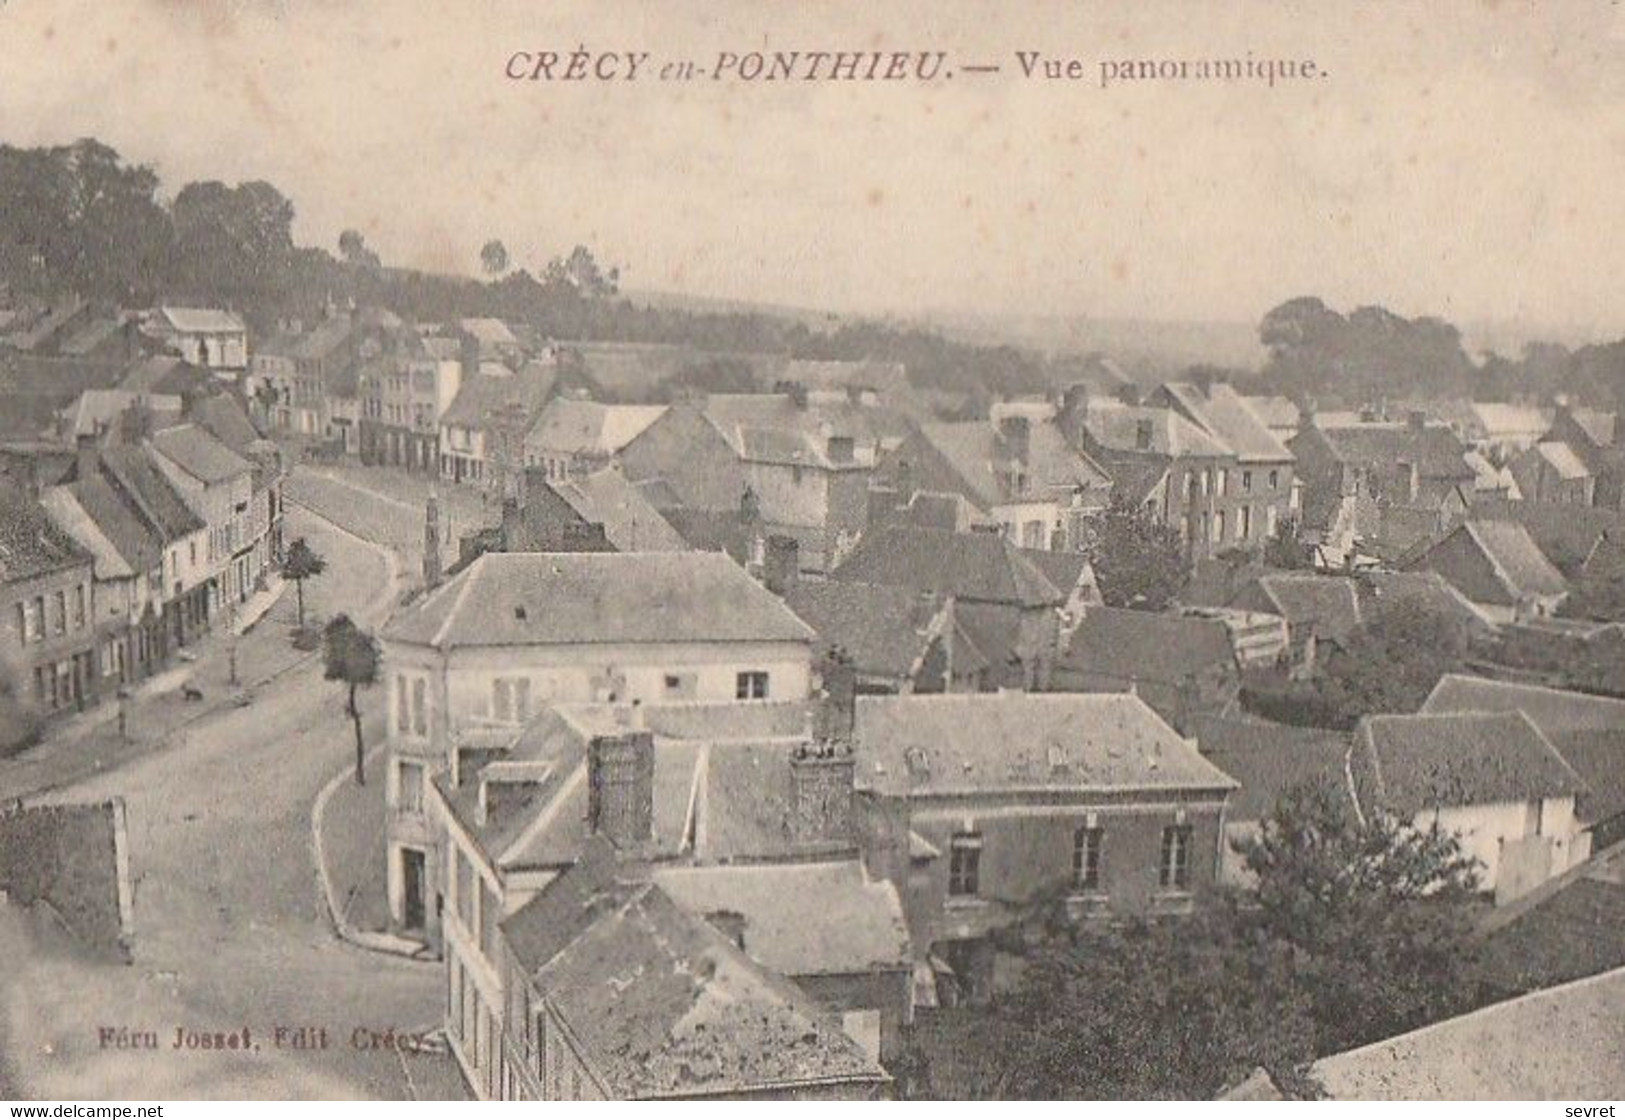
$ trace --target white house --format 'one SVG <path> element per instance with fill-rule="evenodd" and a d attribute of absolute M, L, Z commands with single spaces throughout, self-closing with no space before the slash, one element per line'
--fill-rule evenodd
<path fill-rule="evenodd" d="M 813 630 L 722 553 L 489 553 L 443 586 L 398 613 L 380 634 L 389 693 L 389 872 L 392 913 L 404 930 L 424 927 L 425 875 L 440 844 L 423 809 L 425 782 L 440 773 L 455 783 L 464 752 L 499 750 L 514 740 L 529 720 L 553 703 L 802 700 L 811 694 Z"/>
<path fill-rule="evenodd" d="M 246 373 L 249 363 L 246 324 L 235 312 L 212 308 L 161 307 L 147 318 L 146 331 L 163 341 L 189 363 L 211 370 L 219 376 L 234 379 Z"/>

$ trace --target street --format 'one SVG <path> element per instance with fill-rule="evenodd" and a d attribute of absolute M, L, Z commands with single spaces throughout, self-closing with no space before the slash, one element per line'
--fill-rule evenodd
<path fill-rule="evenodd" d="M 86 966 L 54 960 L 32 962 L 0 983 L 12 1074 L 29 1094 L 40 1096 L 333 1096 L 401 1098 L 457 1092 L 450 1059 L 436 1055 L 405 1060 L 392 1049 L 374 1047 L 370 1031 L 418 1034 L 439 1025 L 442 984 L 440 966 L 367 952 L 336 939 L 312 869 L 311 807 L 322 785 L 352 763 L 352 739 L 340 685 L 323 680 L 320 656 L 296 664 L 257 689 L 245 707 L 226 706 L 186 726 L 166 744 L 135 760 L 53 788 L 46 799 L 81 801 L 123 797 L 127 807 L 135 925 L 133 966 Z M 328 571 L 305 586 L 306 613 L 320 619 L 345 610 L 370 629 L 379 623 L 401 589 L 398 563 L 389 553 L 292 506 L 286 536 L 304 536 L 328 562 Z M 241 1054 L 169 1049 L 178 1028 L 225 1032 L 247 1026 L 259 1050 Z M 254 645 L 287 644 L 296 598 L 289 590 L 239 652 L 248 661 Z M 123 1053 L 101 1047 L 96 1028 L 105 1025 L 157 1031 L 162 1050 Z M 277 1049 L 276 1028 L 309 1027 L 305 1041 L 326 1035 L 326 1049 Z M 381 688 L 364 692 L 370 742 L 381 740 Z"/>

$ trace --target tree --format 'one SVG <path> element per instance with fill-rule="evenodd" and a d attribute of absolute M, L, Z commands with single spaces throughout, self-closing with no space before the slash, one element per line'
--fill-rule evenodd
<path fill-rule="evenodd" d="M 363 234 L 354 229 L 347 229 L 340 233 L 338 244 L 341 256 L 349 264 L 356 267 L 375 269 L 382 264 L 377 253 L 367 246 Z"/>
<path fill-rule="evenodd" d="M 13 664 L 5 660 L 0 660 L 0 758 L 5 758 L 25 750 L 37 744 L 43 730 L 43 717 L 19 684 L 20 676 Z"/>
<path fill-rule="evenodd" d="M 1303 570 L 1311 567 L 1308 551 L 1298 538 L 1297 519 L 1289 514 L 1278 519 L 1276 532 L 1265 544 L 1263 557 L 1268 567 L 1286 570 Z"/>
<path fill-rule="evenodd" d="M 381 655 L 376 639 L 362 630 L 345 614 L 339 614 L 328 623 L 323 632 L 325 679 L 343 682 L 347 687 L 346 712 L 352 720 L 355 743 L 355 777 L 358 785 L 365 785 L 364 761 L 365 751 L 360 710 L 357 703 L 358 688 L 370 686 L 377 682 Z"/>
<path fill-rule="evenodd" d="M 499 276 L 508 270 L 510 262 L 509 254 L 503 242 L 497 239 L 493 239 L 486 242 L 481 251 L 481 262 L 484 270 L 488 275 Z"/>
<path fill-rule="evenodd" d="M 1115 498 L 1109 510 L 1097 520 L 1086 549 L 1104 601 L 1108 606 L 1157 611 L 1165 609 L 1186 583 L 1191 569 L 1178 534 L 1172 527 L 1159 522 L 1151 512 L 1128 501 Z"/>
<path fill-rule="evenodd" d="M 1351 634 L 1342 648 L 1335 649 L 1325 660 L 1325 672 L 1316 687 L 1329 709 L 1340 713 L 1340 723 L 1351 726 L 1360 716 L 1376 713 L 1416 711 L 1443 675 L 1460 669 L 1467 655 L 1470 635 L 1459 618 L 1409 602 L 1384 604 L 1379 600 L 1367 621 Z"/>
<path fill-rule="evenodd" d="M 619 269 L 613 267 L 604 272 L 589 249 L 578 244 L 566 258 L 555 258 L 548 264 L 544 278 L 545 284 L 555 289 L 569 289 L 581 296 L 591 299 L 614 296 L 618 292 Z"/>
<path fill-rule="evenodd" d="M 288 546 L 279 572 L 284 578 L 294 580 L 296 587 L 298 626 L 302 630 L 305 624 L 305 608 L 303 596 L 303 582 L 307 579 L 321 575 L 326 569 L 326 560 L 312 549 L 304 537 L 293 539 Z"/>
<path fill-rule="evenodd" d="M 1309 1002 L 1319 1054 L 1332 1053 L 1405 1032 L 1462 1011 L 1476 1001 L 1472 973 L 1473 900 L 1477 890 L 1476 864 L 1436 822 L 1425 831 L 1380 812 L 1359 815 L 1343 792 L 1320 786 L 1287 794 L 1263 822 L 1258 836 L 1239 847 L 1257 884 L 1255 919 L 1263 936 L 1292 950 L 1296 979 Z"/>

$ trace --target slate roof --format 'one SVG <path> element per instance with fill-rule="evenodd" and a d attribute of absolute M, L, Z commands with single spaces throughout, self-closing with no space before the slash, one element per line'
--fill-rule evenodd
<path fill-rule="evenodd" d="M 897 892 L 890 882 L 870 878 L 859 859 L 823 862 L 656 868 L 652 878 L 682 909 L 699 916 L 728 911 L 745 917 L 743 952 L 764 967 L 789 977 L 865 974 L 877 969 L 907 969 L 913 963 L 909 937 Z"/>
<path fill-rule="evenodd" d="M 1584 408 L 1576 408 L 1571 410 L 1570 416 L 1596 447 L 1604 448 L 1614 445 L 1619 430 L 1618 419 L 1616 413 Z"/>
<path fill-rule="evenodd" d="M 1502 438 L 1537 437 L 1548 429 L 1552 420 L 1552 412 L 1535 407 L 1498 402 L 1475 402 L 1470 406 L 1490 438 Z"/>
<path fill-rule="evenodd" d="M 447 650 L 460 647 L 568 644 L 809 641 L 814 632 L 724 554 L 694 553 L 487 553 L 439 589 L 399 611 L 384 628 L 385 638 Z"/>
<path fill-rule="evenodd" d="M 1496 912 L 1496 925 L 1480 943 L 1481 971 L 1506 992 L 1525 992 L 1625 967 L 1625 845 L 1616 845 L 1576 869 Z"/>
<path fill-rule="evenodd" d="M 1548 734 L 1548 739 L 1557 751 L 1585 783 L 1587 790 L 1579 799 L 1577 812 L 1581 819 L 1591 823 L 1606 821 L 1625 813 L 1625 726 L 1610 729 L 1558 731 Z"/>
<path fill-rule="evenodd" d="M 1298 405 L 1289 398 L 1281 395 L 1242 395 L 1242 402 L 1267 428 L 1276 433 L 1295 432 L 1300 425 L 1302 414 Z"/>
<path fill-rule="evenodd" d="M 1593 548 L 1606 532 L 1625 537 L 1625 512 L 1597 507 L 1587 507 L 1564 503 L 1517 501 L 1486 497 L 1473 503 L 1469 514 L 1474 520 L 1514 522 L 1523 526 L 1549 561 L 1562 573 L 1571 576 L 1577 573 Z"/>
<path fill-rule="evenodd" d="M 884 408 L 856 405 L 844 399 L 809 401 L 805 407 L 798 406 L 789 394 L 779 393 L 756 394 L 711 394 L 704 403 L 703 414 L 742 458 L 771 462 L 849 468 L 874 464 L 877 448 L 901 437 L 906 430 L 903 420 Z M 832 463 L 827 456 L 827 440 L 836 435 L 854 440 L 854 463 Z"/>
<path fill-rule="evenodd" d="M 1363 598 L 1362 609 L 1372 604 L 1409 604 L 1412 609 L 1420 609 L 1455 618 L 1471 629 L 1481 629 L 1489 624 L 1482 615 L 1445 577 L 1434 571 L 1386 572 L 1363 572 L 1359 577 Z"/>
<path fill-rule="evenodd" d="M 784 595 L 785 604 L 817 632 L 816 649 L 821 653 L 840 647 L 851 657 L 854 669 L 862 676 L 877 676 L 897 680 L 908 679 L 925 655 L 933 636 L 933 622 L 942 613 L 944 600 L 940 595 L 881 585 L 832 580 L 798 580 Z"/>
<path fill-rule="evenodd" d="M 207 484 L 223 483 L 253 471 L 254 465 L 200 426 L 191 423 L 154 431 L 148 438 L 153 448 L 188 474 Z"/>
<path fill-rule="evenodd" d="M 50 518 L 39 501 L 19 490 L 0 491 L 0 582 L 15 582 L 58 571 L 75 565 L 92 563 L 92 556 Z"/>
<path fill-rule="evenodd" d="M 1454 537 L 1465 536 L 1490 564 L 1493 574 L 1487 582 L 1471 570 L 1441 571 L 1473 602 L 1515 604 L 1530 595 L 1547 596 L 1560 595 L 1568 589 L 1564 578 L 1539 549 L 1526 529 L 1513 521 L 1465 521 L 1406 566 L 1414 568 L 1431 568 L 1434 553 Z"/>
<path fill-rule="evenodd" d="M 1231 796 L 1226 808 L 1226 819 L 1233 822 L 1256 822 L 1271 813 L 1282 797 L 1302 787 L 1324 789 L 1346 804 L 1348 792 L 1343 768 L 1349 740 L 1346 733 L 1290 726 L 1244 717 L 1196 716 L 1189 728 L 1205 758 L 1238 782 L 1241 788 Z"/>
<path fill-rule="evenodd" d="M 1227 627 L 1221 620 L 1110 607 L 1090 607 L 1073 633 L 1057 668 L 1116 679 L 1125 685 L 1133 681 L 1176 683 L 1216 665 L 1234 666 L 1234 647 Z"/>
<path fill-rule="evenodd" d="M 148 457 L 146 449 L 137 446 L 113 444 L 101 448 L 101 460 L 105 468 L 140 509 L 145 520 L 160 532 L 167 544 L 205 528 L 205 523 L 188 507 L 169 481 Z"/>
<path fill-rule="evenodd" d="M 239 402 L 228 393 L 214 393 L 194 399 L 189 418 L 207 431 L 226 447 L 245 456 L 254 443 L 264 438 Z"/>
<path fill-rule="evenodd" d="M 97 575 L 103 577 L 103 563 L 125 568 L 123 575 L 143 574 L 161 566 L 165 543 L 158 529 L 145 521 L 140 511 L 101 471 L 88 478 L 76 477 L 70 483 L 46 493 L 48 506 L 56 495 L 66 498 L 94 528 L 95 534 L 111 548 L 118 561 L 112 565 L 113 556 L 97 555 Z M 81 542 L 95 554 L 98 550 L 80 537 Z"/>
<path fill-rule="evenodd" d="M 845 560 L 831 573 L 831 579 L 872 583 L 954 595 L 961 600 L 1031 607 L 1059 606 L 1069 597 L 1030 562 L 1000 533 L 959 534 L 938 530 L 899 526 L 886 526 L 866 532 Z"/>
<path fill-rule="evenodd" d="M 1440 679 L 1420 709 L 1425 715 L 1458 712 L 1522 712 L 1547 736 L 1569 731 L 1625 729 L 1625 700 L 1541 686 L 1500 681 L 1452 673 Z"/>
<path fill-rule="evenodd" d="M 621 470 L 612 466 L 586 476 L 549 484 L 586 521 L 603 524 L 606 537 L 617 550 L 624 552 L 687 552 L 691 547 L 646 496 L 643 488 L 628 481 Z"/>
<path fill-rule="evenodd" d="M 608 405 L 590 401 L 554 398 L 542 409 L 526 438 L 528 443 L 540 450 L 560 454 L 614 455 L 665 414 L 666 406 Z"/>
<path fill-rule="evenodd" d="M 67 411 L 67 427 L 69 436 L 94 435 L 114 428 L 121 416 L 139 400 L 161 417 L 178 418 L 182 405 L 181 397 L 173 394 L 146 394 L 127 389 L 89 389 L 79 395 Z M 156 422 L 163 427 L 165 420 L 161 418 Z"/>
<path fill-rule="evenodd" d="M 1137 790 L 1172 789 L 1227 792 L 1237 784 L 1200 754 L 1138 697 L 1127 694 L 1006 694 L 858 696 L 854 734 L 858 788 L 892 796 L 947 796 L 1045 790 Z"/>
<path fill-rule="evenodd" d="M 1089 435 L 1105 448 L 1127 452 L 1151 452 L 1174 457 L 1226 457 L 1232 453 L 1228 447 L 1197 424 L 1170 408 L 1133 406 L 1114 400 L 1090 400 L 1084 423 Z M 1141 422 L 1149 424 L 1150 447 L 1141 447 L 1139 441 Z"/>
<path fill-rule="evenodd" d="M 1415 463 L 1421 476 L 1427 478 L 1470 480 L 1475 476 L 1465 460 L 1466 446 L 1445 426 L 1429 425 L 1418 430 L 1406 423 L 1363 423 L 1347 427 L 1323 427 L 1319 429 L 1337 460 L 1353 465 L 1390 469 L 1399 463 Z"/>
<path fill-rule="evenodd" d="M 486 427 L 494 413 L 515 406 L 523 409 L 527 418 L 532 417 L 544 406 L 552 392 L 557 373 L 556 367 L 550 363 L 532 362 L 524 365 L 520 370 L 505 376 L 483 373 L 463 378 L 457 394 L 440 419 L 441 425 L 451 425 L 473 429 Z"/>
<path fill-rule="evenodd" d="M 887 1081 L 886 1073 L 823 1010 L 791 983 L 763 969 L 702 918 L 686 913 L 659 886 L 648 882 L 576 888 L 569 881 L 576 872 L 568 872 L 502 924 L 523 965 L 567 1027 L 593 1073 L 609 1096 L 620 1099 L 687 1097 L 779 1089 L 810 1083 Z M 533 952 L 526 926 L 561 926 L 573 934 L 551 957 Z"/>
<path fill-rule="evenodd" d="M 1379 808 L 1406 818 L 1428 809 L 1526 801 L 1584 794 L 1585 784 L 1523 713 L 1456 713 L 1366 716 L 1356 728 L 1350 766 L 1363 811 Z"/>
<path fill-rule="evenodd" d="M 1294 456 L 1230 384 L 1214 383 L 1205 392 L 1198 384 L 1170 383 L 1163 387 L 1209 434 L 1229 448 L 1241 463 L 1289 462 Z"/>
<path fill-rule="evenodd" d="M 1563 480 L 1573 480 L 1591 477 L 1592 472 L 1568 444 L 1558 442 L 1547 441 L 1536 444 L 1534 450 Z"/>
<path fill-rule="evenodd" d="M 1625 1017 L 1618 1014 L 1625 997 L 1625 968 L 1537 992 L 1315 1062 L 1309 1073 L 1333 1100 L 1606 1100 L 1620 1097 L 1621 1079 L 1618 1055 L 1625 1052 Z"/>
<path fill-rule="evenodd" d="M 193 366 L 175 355 L 156 355 L 140 359 L 123 368 L 118 375 L 118 388 L 131 392 L 149 394 L 178 394 L 206 383 L 212 375 L 199 367 Z"/>
<path fill-rule="evenodd" d="M 1069 596 L 1081 584 L 1094 586 L 1094 574 L 1088 556 L 1080 551 L 1018 548 L 1018 554 L 1038 569 L 1060 590 Z"/>

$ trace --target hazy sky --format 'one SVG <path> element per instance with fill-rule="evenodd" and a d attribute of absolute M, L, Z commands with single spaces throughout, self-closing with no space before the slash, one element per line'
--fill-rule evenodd
<path fill-rule="evenodd" d="M 472 273 L 481 243 L 495 235 L 530 267 L 582 240 L 625 269 L 627 286 L 871 312 L 948 308 L 1043 314 L 1252 320 L 1283 297 L 1316 292 L 1338 307 L 1379 301 L 1400 312 L 1566 324 L 1625 334 L 1625 10 L 1612 3 L 1185 3 L 743 3 L 341 3 L 336 0 L 0 0 L 0 140 L 27 145 L 94 135 L 159 170 L 170 192 L 191 178 L 270 179 L 296 202 L 298 239 L 333 246 L 341 228 L 358 226 L 387 260 Z M 503 77 L 514 51 L 569 50 L 579 45 L 711 62 L 720 50 L 947 50 L 953 63 L 1002 62 L 1004 73 L 935 83 L 529 83 Z M 1283 87 L 1127 84 L 1100 89 L 1099 59 L 1263 57 L 1313 58 L 1330 77 Z M 1017 49 L 1084 59 L 1084 82 L 1028 82 L 1016 74 Z"/>

